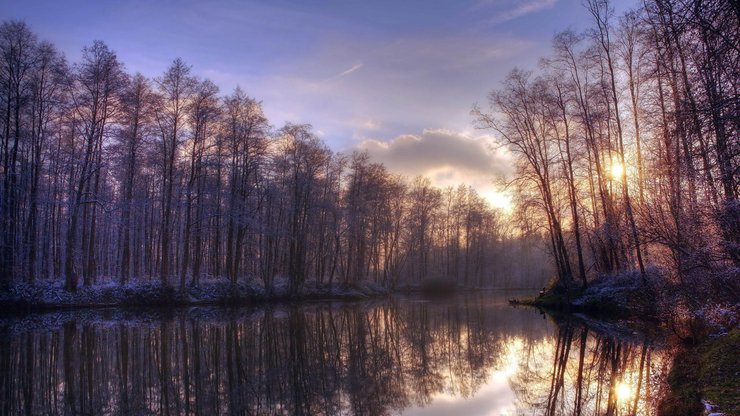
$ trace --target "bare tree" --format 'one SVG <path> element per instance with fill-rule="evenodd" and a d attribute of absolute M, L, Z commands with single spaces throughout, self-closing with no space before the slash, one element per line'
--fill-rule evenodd
<path fill-rule="evenodd" d="M 119 132 L 119 140 L 121 159 L 121 170 L 123 174 L 121 179 L 122 189 L 120 236 L 120 284 L 124 284 L 131 278 L 131 248 L 132 208 L 135 183 L 135 179 L 141 170 L 142 148 L 145 137 L 153 133 L 153 112 L 158 103 L 158 98 L 153 91 L 149 81 L 142 75 L 137 73 L 129 82 L 121 97 L 121 128 Z"/>
<path fill-rule="evenodd" d="M 19 154 L 21 147 L 21 137 L 23 128 L 21 116 L 24 110 L 24 104 L 30 94 L 31 78 L 36 59 L 37 40 L 26 24 L 18 21 L 4 22 L 0 28 L 0 55 L 2 59 L 0 70 L 3 100 L 2 137 L 0 144 L 2 151 L 2 186 L 0 208 L 0 220 L 4 231 L 0 249 L 0 288 L 8 288 L 16 271 L 15 261 L 18 256 L 19 207 L 20 189 Z"/>
<path fill-rule="evenodd" d="M 76 129 L 75 134 L 79 134 L 83 151 L 81 159 L 76 161 L 77 165 L 74 184 L 70 189 L 69 202 L 69 225 L 67 233 L 65 269 L 66 281 L 65 286 L 68 291 L 77 290 L 78 276 L 76 267 L 78 226 L 80 207 L 93 206 L 93 216 L 88 235 L 83 234 L 83 247 L 88 250 L 86 268 L 94 270 L 95 215 L 97 202 L 97 190 L 101 167 L 101 157 L 103 138 L 108 132 L 110 122 L 116 109 L 117 97 L 123 85 L 124 78 L 121 65 L 112 51 L 103 43 L 98 41 L 83 50 L 83 62 L 75 67 L 75 84 L 72 94 L 72 100 Z M 87 272 L 85 284 L 90 284 L 91 273 Z"/>
<path fill-rule="evenodd" d="M 162 161 L 162 191 L 160 245 L 160 278 L 163 284 L 169 284 L 171 255 L 171 242 L 173 226 L 173 204 L 179 148 L 184 138 L 188 117 L 187 110 L 196 92 L 196 79 L 190 75 L 191 68 L 180 59 L 176 59 L 162 76 L 155 80 L 162 98 L 161 104 L 155 109 L 155 120 L 159 130 Z"/>
<path fill-rule="evenodd" d="M 268 122 L 263 113 L 260 103 L 245 95 L 238 87 L 231 95 L 224 100 L 224 114 L 222 132 L 223 138 L 227 144 L 230 170 L 229 179 L 230 190 L 226 248 L 226 272 L 232 284 L 236 284 L 243 253 L 242 245 L 248 229 L 257 229 L 258 216 L 262 197 L 259 187 L 262 179 L 267 147 Z"/>

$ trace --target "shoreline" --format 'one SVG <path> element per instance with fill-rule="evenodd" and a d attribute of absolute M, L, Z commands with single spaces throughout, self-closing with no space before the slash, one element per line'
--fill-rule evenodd
<path fill-rule="evenodd" d="M 22 315 L 27 313 L 114 308 L 134 308 L 147 307 L 170 308 L 210 306 L 234 307 L 239 306 L 254 306 L 275 303 L 335 301 L 355 301 L 386 298 L 395 295 L 413 295 L 446 296 L 463 293 L 483 293 L 495 291 L 519 291 L 536 289 L 475 288 L 450 285 L 428 284 L 406 285 L 394 288 L 387 288 L 373 282 L 321 284 L 310 282 L 296 292 L 290 292 L 286 280 L 280 279 L 271 291 L 254 281 L 240 282 L 234 285 L 222 279 L 214 279 L 195 286 L 186 285 L 184 291 L 176 286 L 164 285 L 156 281 L 136 281 L 123 285 L 113 282 L 104 283 L 80 288 L 75 292 L 66 292 L 58 282 L 43 282 L 33 285 L 23 283 L 13 286 L 8 292 L 0 293 L 0 315 Z"/>
<path fill-rule="evenodd" d="M 9 292 L 0 293 L 0 314 L 14 314 L 110 308 L 136 308 L 145 307 L 168 308 L 211 306 L 253 306 L 268 303 L 283 303 L 309 301 L 333 301 L 342 300 L 351 301 L 386 297 L 392 292 L 375 284 L 342 284 L 307 286 L 296 292 L 291 292 L 286 285 L 280 285 L 269 291 L 257 284 L 240 282 L 235 285 L 224 281 L 211 281 L 195 286 L 185 286 L 184 291 L 175 286 L 165 286 L 158 282 L 136 282 L 123 285 L 111 283 L 82 287 L 75 292 L 67 292 L 60 286 L 51 284 L 31 285 L 24 284 L 13 286 Z"/>
<path fill-rule="evenodd" d="M 668 393 L 659 404 L 659 414 L 695 414 L 740 415 L 740 396 L 732 393 L 740 391 L 740 380 L 736 377 L 740 372 L 740 362 L 736 356 L 736 351 L 740 350 L 740 328 L 736 322 L 723 330 L 709 331 L 709 322 L 701 322 L 701 315 L 685 319 L 698 321 L 682 323 L 689 327 L 698 323 L 704 326 L 703 333 L 698 331 L 696 335 L 682 338 L 675 331 L 675 322 L 669 322 L 657 307 L 655 299 L 656 291 L 650 284 L 626 284 L 622 282 L 604 281 L 586 289 L 574 288 L 567 290 L 555 288 L 545 290 L 535 297 L 509 300 L 510 305 L 534 307 L 554 317 L 560 315 L 577 316 L 581 315 L 598 320 L 626 320 L 655 325 L 659 328 L 674 331 L 674 347 L 676 351 L 667 382 L 670 387 Z"/>

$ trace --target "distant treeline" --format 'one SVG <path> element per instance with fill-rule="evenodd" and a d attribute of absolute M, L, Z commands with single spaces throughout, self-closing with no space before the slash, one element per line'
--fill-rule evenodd
<path fill-rule="evenodd" d="M 697 285 L 712 285 L 714 291 L 737 299 L 740 261 L 740 89 L 740 10 L 736 2 L 689 0 L 647 0 L 635 10 L 616 16 L 607 0 L 588 0 L 585 4 L 593 19 L 592 27 L 583 33 L 567 31 L 555 35 L 551 54 L 542 59 L 537 72 L 514 70 L 490 97 L 490 113 L 476 110 L 481 127 L 492 129 L 501 143 L 515 154 L 517 174 L 514 182 L 522 217 L 533 224 L 544 224 L 561 281 L 587 285 L 593 276 L 635 270 L 645 278 L 648 265 L 658 265 L 661 278 L 687 286 L 690 301 L 699 304 L 707 301 L 706 292 L 696 291 Z"/>
<path fill-rule="evenodd" d="M 104 280 L 159 279 L 166 285 L 196 285 L 203 276 L 226 277 L 235 283 L 243 279 L 260 279 L 269 290 L 278 275 L 288 278 L 292 290 L 299 290 L 304 283 L 337 284 L 371 280 L 388 287 L 421 283 L 428 279 L 444 279 L 471 286 L 507 285 L 538 286 L 550 267 L 542 254 L 535 249 L 542 237 L 514 234 L 501 219 L 501 213 L 489 206 L 472 188 L 436 189 L 424 178 L 409 180 L 392 174 L 362 153 L 347 155 L 333 153 L 306 125 L 289 124 L 273 129 L 258 102 L 239 89 L 224 97 L 213 82 L 193 76 L 190 66 L 177 58 L 164 74 L 153 79 L 127 73 L 115 53 L 100 40 L 83 49 L 81 61 L 70 65 L 51 43 L 39 41 L 25 23 L 11 20 L 0 25 L 0 285 L 6 289 L 16 282 L 33 283 L 39 279 L 63 279 L 69 291 Z M 515 268 L 520 261 L 528 266 Z"/>

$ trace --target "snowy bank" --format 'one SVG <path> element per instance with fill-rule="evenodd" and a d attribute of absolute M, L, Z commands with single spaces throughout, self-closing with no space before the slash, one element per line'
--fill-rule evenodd
<path fill-rule="evenodd" d="M 342 284 L 324 285 L 309 282 L 296 292 L 291 292 L 286 279 L 276 279 L 275 284 L 269 290 L 256 280 L 246 282 L 242 281 L 233 284 L 226 279 L 213 278 L 204 280 L 197 286 L 185 286 L 182 290 L 177 287 L 166 285 L 156 281 L 133 281 L 125 285 L 109 282 L 79 288 L 76 292 L 65 291 L 61 282 L 43 281 L 35 285 L 21 284 L 14 285 L 7 293 L 0 293 L 0 312 L 22 312 L 31 310 L 105 307 L 213 305 L 217 304 L 228 305 L 248 304 L 269 301 L 315 299 L 365 299 L 384 296 L 389 293 L 386 289 L 372 282 L 360 282 L 349 285 Z"/>

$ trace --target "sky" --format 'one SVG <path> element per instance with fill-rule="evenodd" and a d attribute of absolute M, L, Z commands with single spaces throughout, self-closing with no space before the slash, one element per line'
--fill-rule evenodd
<path fill-rule="evenodd" d="M 298 0 L 294 1 L 190 0 L 20 1 L 0 0 L 0 18 L 24 20 L 41 39 L 52 41 L 73 63 L 79 59 L 83 47 L 99 39 L 110 45 L 130 73 L 138 72 L 151 77 L 159 76 L 178 56 L 191 65 L 195 75 L 213 80 L 226 95 L 238 85 L 251 96 L 261 101 L 272 124 L 278 128 L 286 122 L 310 124 L 335 152 L 367 150 L 373 159 L 384 163 L 391 171 L 411 176 L 426 175 L 438 186 L 453 186 L 463 182 L 474 187 L 494 205 L 507 207 L 507 200 L 492 181 L 510 172 L 510 154 L 493 148 L 491 131 L 476 130 L 470 111 L 475 102 L 486 108 L 486 97 L 514 67 L 534 69 L 539 58 L 547 54 L 553 34 L 566 29 L 582 30 L 590 25 L 590 17 L 580 0 L 468 0 L 450 1 L 428 0 Z M 618 11 L 631 5 L 634 0 L 615 1 Z"/>

